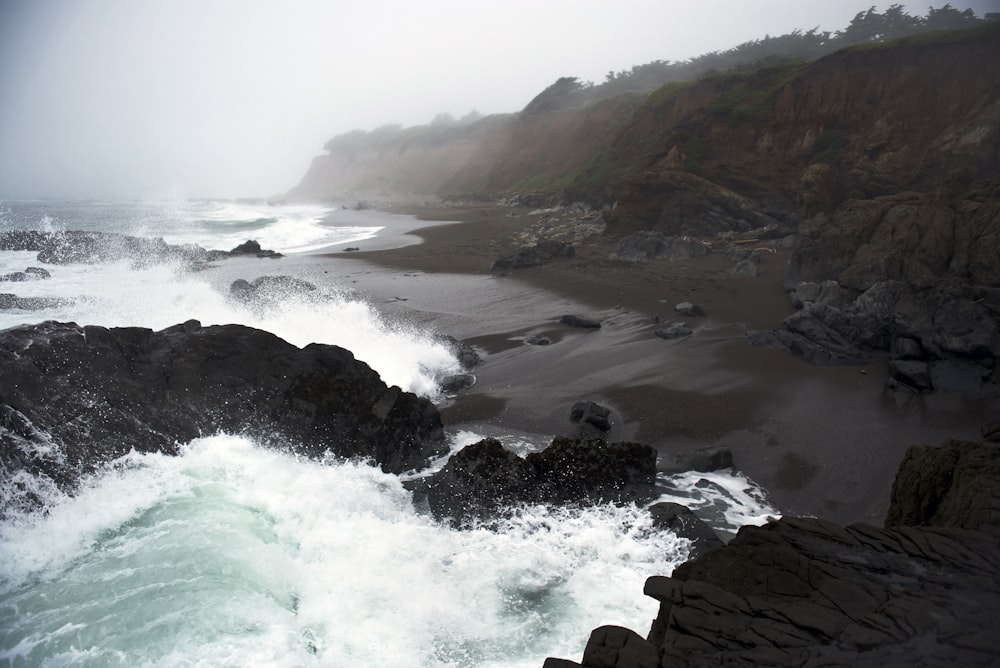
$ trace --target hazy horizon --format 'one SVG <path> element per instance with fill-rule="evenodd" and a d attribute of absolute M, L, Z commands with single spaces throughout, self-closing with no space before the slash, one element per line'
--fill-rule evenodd
<path fill-rule="evenodd" d="M 682 60 L 770 35 L 815 28 L 832 32 L 846 27 L 854 15 L 873 6 L 882 11 L 893 2 L 822 0 L 806 3 L 796 0 L 726 0 L 696 7 L 677 1 L 633 0 L 618 3 L 596 0 L 551 0 L 545 3 L 440 1 L 420 4 L 386 0 L 357 3 L 298 0 L 286 3 L 228 0 L 140 3 L 123 0 L 0 0 L 0 198 L 87 198 L 268 197 L 294 187 L 329 138 L 354 129 L 369 130 L 387 123 L 424 124 L 441 112 L 460 117 L 473 110 L 486 114 L 516 112 L 561 75 L 601 83 L 606 73 L 657 60 Z M 951 2 L 956 9 L 972 8 L 978 16 L 1000 9 L 1000 0 Z M 927 14 L 927 5 L 903 2 L 909 14 Z"/>

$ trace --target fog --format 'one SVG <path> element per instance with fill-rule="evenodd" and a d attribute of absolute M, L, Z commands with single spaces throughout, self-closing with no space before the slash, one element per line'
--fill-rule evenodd
<path fill-rule="evenodd" d="M 517 111 L 561 75 L 600 83 L 608 72 L 655 60 L 678 60 L 796 29 L 839 30 L 873 4 L 882 11 L 892 3 L 867 0 L 716 0 L 712 2 L 661 0 L 435 0 L 413 1 L 253 0 L 0 0 L 0 198 L 50 197 L 149 198 L 271 196 L 293 187 L 330 137 L 354 129 L 370 129 L 386 123 L 421 124 L 444 112 L 460 117 L 472 110 L 485 114 Z M 950 3 L 958 9 L 973 8 L 978 15 L 997 10 L 998 0 Z M 908 4 L 909 14 L 926 14 L 926 3 Z"/>

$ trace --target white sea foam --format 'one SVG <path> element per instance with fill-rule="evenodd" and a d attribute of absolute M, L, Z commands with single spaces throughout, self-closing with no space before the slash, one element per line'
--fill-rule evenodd
<path fill-rule="evenodd" d="M 40 657 L 78 657 L 104 665 L 223 665 L 538 666 L 548 654 L 576 655 L 591 628 L 605 622 L 641 628 L 655 613 L 656 603 L 640 595 L 647 576 L 669 573 L 686 555 L 686 541 L 650 529 L 648 514 L 634 507 L 579 510 L 528 508 L 497 530 L 454 531 L 416 512 L 398 478 L 361 464 L 322 464 L 259 448 L 245 438 L 218 436 L 194 441 L 182 456 L 131 455 L 88 483 L 78 497 L 53 499 L 48 513 L 12 520 L 2 527 L 3 593 L 0 597 L 0 660 L 40 663 Z"/>

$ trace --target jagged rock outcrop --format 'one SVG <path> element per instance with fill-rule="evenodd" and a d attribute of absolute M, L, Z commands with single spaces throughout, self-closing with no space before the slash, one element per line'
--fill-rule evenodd
<path fill-rule="evenodd" d="M 693 238 L 685 236 L 677 237 L 665 235 L 655 231 L 644 230 L 630 234 L 619 241 L 609 259 L 635 262 L 659 259 L 672 262 L 707 255 L 710 251 L 708 247 Z"/>
<path fill-rule="evenodd" d="M 601 627 L 593 632 L 579 664 L 562 659 L 546 661 L 546 668 L 590 667 L 615 668 L 738 665 L 808 666 L 828 665 L 875 666 L 898 665 L 993 665 L 1000 654 L 1000 642 L 995 621 L 1000 613 L 1000 581 L 995 577 L 1000 558 L 1000 445 L 951 441 L 938 448 L 915 446 L 908 451 L 897 476 L 885 529 L 860 524 L 843 527 L 819 519 L 785 518 L 762 527 L 744 527 L 727 546 L 708 552 L 678 567 L 670 577 L 653 576 L 646 583 L 644 592 L 661 603 L 647 638 L 619 627 Z"/>
<path fill-rule="evenodd" d="M 652 447 L 633 443 L 608 443 L 602 440 L 574 439 L 558 437 L 544 450 L 521 457 L 505 448 L 496 439 L 485 439 L 463 449 L 452 456 L 442 469 L 420 483 L 416 491 L 417 498 L 426 500 L 432 513 L 440 519 L 447 519 L 458 525 L 471 521 L 491 519 L 513 507 L 526 504 L 609 503 L 648 502 L 655 498 L 656 452 Z"/>
<path fill-rule="evenodd" d="M 874 284 L 849 303 L 844 304 L 844 290 L 826 289 L 835 298 L 828 301 L 804 301 L 802 309 L 790 316 L 776 330 L 749 332 L 745 338 L 753 345 L 773 347 L 790 351 L 817 365 L 864 364 L 877 360 L 890 360 L 890 387 L 922 391 L 952 392 L 973 395 L 991 395 L 1000 393 L 996 371 L 997 361 L 1000 357 L 1000 289 L 970 286 L 959 280 L 941 280 L 924 289 L 899 281 L 884 281 Z"/>
<path fill-rule="evenodd" d="M 522 246 L 511 252 L 497 257 L 492 266 L 492 270 L 496 271 L 526 268 L 540 266 L 558 259 L 570 259 L 575 257 L 575 249 L 571 244 L 556 240 L 543 239 L 533 244 Z"/>
<path fill-rule="evenodd" d="M 0 234 L 0 250 L 33 251 L 38 253 L 37 262 L 56 265 L 74 263 L 91 264 L 126 260 L 138 266 L 144 266 L 171 261 L 193 264 L 201 264 L 237 255 L 254 255 L 258 257 L 282 257 L 278 252 L 262 250 L 256 241 L 247 241 L 231 251 L 207 250 L 193 244 L 177 245 L 168 244 L 161 238 L 136 237 L 117 233 L 85 231 L 70 231 L 48 232 L 24 230 L 13 230 Z"/>
<path fill-rule="evenodd" d="M 312 344 L 300 349 L 267 332 L 236 325 L 203 327 L 195 320 L 156 332 L 142 328 L 109 328 L 52 322 L 16 327 L 0 332 L 0 367 L 4 368 L 0 397 L 0 471 L 7 478 L 23 473 L 45 476 L 60 487 L 71 491 L 80 475 L 130 451 L 176 453 L 181 443 L 214 432 L 247 433 L 313 457 L 334 456 L 370 459 L 391 473 L 422 467 L 429 458 L 447 452 L 438 411 L 429 401 L 385 384 L 372 369 L 338 346 Z"/>
<path fill-rule="evenodd" d="M 229 297 L 242 304 L 254 306 L 264 306 L 277 303 L 297 295 L 307 295 L 316 291 L 316 286 L 305 280 L 286 275 L 269 275 L 258 277 L 251 282 L 244 279 L 237 279 L 230 286 Z"/>
<path fill-rule="evenodd" d="M 51 274 L 46 269 L 38 267 L 28 267 L 23 271 L 21 271 L 0 275 L 0 282 L 23 282 L 28 281 L 43 280 L 51 278 Z"/>

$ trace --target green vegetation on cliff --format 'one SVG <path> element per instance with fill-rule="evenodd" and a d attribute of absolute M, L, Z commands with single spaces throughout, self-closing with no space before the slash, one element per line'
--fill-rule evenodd
<path fill-rule="evenodd" d="M 921 17 L 911 17 L 897 4 L 884 11 L 861 11 L 844 30 L 831 34 L 813 30 L 757 40 L 678 63 L 657 61 L 609 75 L 600 86 L 563 76 L 536 97 L 520 113 L 482 117 L 474 113 L 457 121 L 443 114 L 427 125 L 414 127 L 384 126 L 368 132 L 356 131 L 334 137 L 291 196 L 312 199 L 352 195 L 487 197 L 527 190 L 609 201 L 619 198 L 622 184 L 648 171 L 684 170 L 753 196 L 794 197 L 787 184 L 806 165 L 825 161 L 850 172 L 847 162 L 859 156 L 861 136 L 875 142 L 865 160 L 881 170 L 904 150 L 871 134 L 871 123 L 882 123 L 884 133 L 894 134 L 894 119 L 912 115 L 905 105 L 935 105 L 931 80 L 946 70 L 943 81 L 950 90 L 952 80 L 969 81 L 968 92 L 957 91 L 946 117 L 984 87 L 974 79 L 987 77 L 993 51 L 981 45 L 997 43 L 1000 21 L 980 19 L 946 5 Z M 904 79 L 917 89 L 908 93 L 896 84 Z M 912 121 L 919 128 L 937 120 Z M 916 61 L 928 71 L 913 73 Z M 890 179 L 897 186 L 914 181 Z M 850 77 L 840 70 L 855 68 Z"/>

